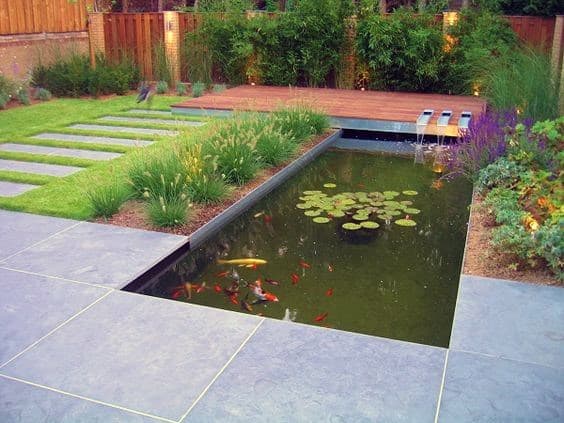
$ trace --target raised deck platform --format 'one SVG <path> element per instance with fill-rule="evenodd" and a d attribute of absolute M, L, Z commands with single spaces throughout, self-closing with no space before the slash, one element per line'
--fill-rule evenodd
<path fill-rule="evenodd" d="M 250 110 L 264 112 L 269 112 L 283 105 L 301 103 L 310 103 L 331 116 L 333 125 L 340 128 L 391 132 L 416 133 L 416 120 L 424 109 L 434 109 L 434 114 L 425 132 L 427 134 L 436 134 L 438 129 L 436 123 L 438 118 L 443 110 L 451 110 L 453 114 L 444 134 L 448 136 L 458 136 L 457 122 L 462 111 L 470 111 L 474 118 L 485 111 L 486 103 L 483 99 L 468 96 L 349 90 L 314 88 L 299 88 L 256 86 L 245 85 L 229 89 L 222 92 L 209 94 L 177 104 L 172 107 L 173 114 L 228 115 L 234 110 Z"/>

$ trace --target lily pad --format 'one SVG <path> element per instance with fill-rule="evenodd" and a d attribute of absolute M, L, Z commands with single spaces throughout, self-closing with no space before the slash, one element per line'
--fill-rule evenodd
<path fill-rule="evenodd" d="M 358 213 L 354 215 L 351 217 L 355 220 L 360 221 L 368 220 L 369 218 L 367 214 L 363 213 Z"/>
<path fill-rule="evenodd" d="M 352 199 L 348 198 L 343 200 L 342 199 L 341 204 L 348 205 L 352 205 L 356 203 L 356 201 Z"/>
<path fill-rule="evenodd" d="M 321 210 L 308 210 L 304 212 L 304 216 L 305 215 L 309 217 L 313 217 L 318 216 L 321 214 Z"/>
<path fill-rule="evenodd" d="M 321 224 L 330 222 L 330 219 L 325 217 L 316 217 L 312 219 L 314 223 L 319 223 Z"/>
<path fill-rule="evenodd" d="M 417 191 L 411 190 L 406 190 L 402 192 L 404 195 L 413 196 L 417 195 L 418 193 Z"/>
<path fill-rule="evenodd" d="M 336 184 L 332 183 L 325 183 L 323 186 L 323 187 L 328 188 L 336 188 Z"/>
<path fill-rule="evenodd" d="M 308 195 L 313 195 L 322 194 L 322 192 L 318 190 L 311 190 L 307 191 L 303 191 L 303 194 Z"/>
<path fill-rule="evenodd" d="M 421 211 L 419 209 L 415 208 L 405 208 L 404 211 L 405 213 L 410 214 L 419 214 Z"/>
<path fill-rule="evenodd" d="M 388 200 L 383 202 L 383 205 L 389 208 L 398 208 L 400 204 L 396 201 Z"/>
<path fill-rule="evenodd" d="M 360 223 L 360 226 L 367 229 L 376 229 L 381 226 L 376 222 L 372 221 L 365 221 Z"/>
<path fill-rule="evenodd" d="M 416 226 L 416 222 L 410 219 L 399 219 L 395 221 L 396 224 L 400 226 L 409 227 Z"/>
<path fill-rule="evenodd" d="M 314 206 L 310 203 L 300 203 L 296 205 L 297 208 L 302 209 L 309 209 L 313 207 Z"/>
<path fill-rule="evenodd" d="M 396 210 L 388 210 L 387 213 L 389 216 L 398 216 L 402 214 L 400 211 Z"/>
<path fill-rule="evenodd" d="M 349 222 L 350 223 L 345 223 L 342 225 L 343 229 L 350 230 L 357 230 L 361 228 L 361 226 L 360 225 L 355 223 Z"/>
<path fill-rule="evenodd" d="M 394 191 L 384 191 L 383 194 L 386 197 L 391 197 L 393 198 L 399 195 L 401 193 Z"/>
<path fill-rule="evenodd" d="M 409 206 L 413 204 L 413 202 L 409 200 L 406 200 L 399 202 L 404 205 Z"/>
<path fill-rule="evenodd" d="M 333 217 L 337 218 L 345 216 L 345 213 L 343 211 L 339 210 L 332 210 L 327 212 L 333 216 Z"/>

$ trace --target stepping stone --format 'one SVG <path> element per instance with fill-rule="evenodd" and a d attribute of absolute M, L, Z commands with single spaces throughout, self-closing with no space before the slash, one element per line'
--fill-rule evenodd
<path fill-rule="evenodd" d="M 127 111 L 127 113 L 138 114 L 150 114 L 168 116 L 172 116 L 172 112 L 168 111 L 157 110 L 139 109 L 132 109 Z"/>
<path fill-rule="evenodd" d="M 9 160 L 0 159 L 0 170 L 4 170 L 29 173 L 36 174 L 61 177 L 62 176 L 67 176 L 82 170 L 84 169 L 81 167 L 66 166 L 32 162 Z"/>
<path fill-rule="evenodd" d="M 14 197 L 23 193 L 29 191 L 38 187 L 39 186 L 35 185 L 20 183 L 4 181 L 0 181 L 0 196 L 7 197 Z"/>
<path fill-rule="evenodd" d="M 76 142 L 96 144 L 121 145 L 143 147 L 152 144 L 152 141 L 147 141 L 123 138 L 117 138 L 97 136 L 51 133 L 43 133 L 34 136 L 31 138 L 52 140 L 59 141 Z"/>
<path fill-rule="evenodd" d="M 178 131 L 165 130 L 161 129 L 137 128 L 134 127 L 120 126 L 98 125 L 96 124 L 76 124 L 69 126 L 69 128 L 82 130 L 95 131 L 122 132 L 136 134 L 158 135 L 162 135 L 171 136 L 178 135 Z"/>
<path fill-rule="evenodd" d="M 175 120 L 169 119 L 147 118 L 141 118 L 113 116 L 105 116 L 97 120 L 106 121 L 110 121 L 132 123 L 140 123 L 159 124 L 163 124 L 173 126 L 177 125 L 188 126 L 202 126 L 206 124 L 205 122 L 195 121 Z"/>
<path fill-rule="evenodd" d="M 95 160 L 110 160 L 121 156 L 121 153 L 116 153 L 95 151 L 76 149 L 72 149 L 52 147 L 9 143 L 0 144 L 0 151 L 19 152 L 56 156 L 80 158 Z"/>

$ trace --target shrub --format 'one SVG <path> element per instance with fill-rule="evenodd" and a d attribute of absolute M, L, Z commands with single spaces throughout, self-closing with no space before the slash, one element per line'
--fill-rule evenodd
<path fill-rule="evenodd" d="M 226 90 L 226 85 L 224 84 L 214 84 L 213 87 L 213 92 L 218 93 L 219 93 Z"/>
<path fill-rule="evenodd" d="M 203 31 L 187 32 L 186 34 L 181 49 L 183 67 L 182 71 L 188 81 L 202 81 L 208 84 L 212 82 L 212 58 L 207 45 L 205 34 Z"/>
<path fill-rule="evenodd" d="M 25 105 L 30 105 L 31 103 L 28 91 L 28 89 L 24 87 L 25 88 L 20 88 L 17 92 L 16 97 L 20 104 Z"/>
<path fill-rule="evenodd" d="M 168 83 L 165 81 L 161 80 L 157 82 L 156 87 L 156 93 L 159 94 L 164 94 L 168 92 Z"/>
<path fill-rule="evenodd" d="M 16 89 L 16 84 L 12 81 L 6 77 L 0 74 L 0 94 L 4 94 L 7 98 L 8 97 L 14 93 L 15 93 Z"/>
<path fill-rule="evenodd" d="M 357 46 L 359 58 L 367 63 L 374 74 L 373 87 L 377 89 L 400 91 L 447 92 L 449 87 L 444 83 L 450 69 L 441 26 L 434 20 L 434 16 L 425 14 L 415 14 L 406 10 L 399 10 L 388 16 L 372 15 L 358 23 Z"/>
<path fill-rule="evenodd" d="M 0 109 L 5 109 L 7 104 L 10 100 L 10 98 L 7 94 L 0 92 Z"/>
<path fill-rule="evenodd" d="M 181 82 L 177 82 L 176 85 L 176 92 L 178 96 L 185 96 L 187 93 L 187 89 L 186 84 L 185 84 Z"/>
<path fill-rule="evenodd" d="M 153 68 L 154 76 L 155 80 L 160 81 L 164 81 L 167 83 L 167 87 L 173 84 L 173 76 L 172 67 L 170 61 L 166 52 L 166 48 L 164 42 L 159 42 L 153 46 Z"/>
<path fill-rule="evenodd" d="M 148 210 L 149 218 L 154 225 L 161 227 L 169 227 L 181 225 L 185 223 L 188 217 L 188 204 L 186 199 L 176 199 L 167 201 L 162 197 L 150 199 Z"/>
<path fill-rule="evenodd" d="M 48 90 L 44 88 L 38 88 L 35 94 L 35 99 L 37 99 L 43 101 L 47 101 L 51 100 L 52 96 L 51 92 Z"/>
<path fill-rule="evenodd" d="M 96 184 L 86 191 L 86 195 L 91 205 L 95 217 L 100 216 L 106 218 L 108 218 L 117 213 L 120 207 L 130 196 L 130 192 L 128 188 L 117 181 L 114 181 L 109 184 Z"/>
<path fill-rule="evenodd" d="M 520 173 L 524 171 L 523 167 L 514 162 L 509 160 L 505 157 L 500 157 L 500 158 L 479 171 L 476 183 L 476 187 L 478 191 L 482 191 L 496 187 L 502 187 L 507 188 L 515 184 L 519 179 Z"/>
<path fill-rule="evenodd" d="M 201 82 L 194 82 L 192 86 L 192 96 L 196 98 L 196 97 L 200 97 L 204 92 L 206 88 L 206 87 L 205 83 Z"/>

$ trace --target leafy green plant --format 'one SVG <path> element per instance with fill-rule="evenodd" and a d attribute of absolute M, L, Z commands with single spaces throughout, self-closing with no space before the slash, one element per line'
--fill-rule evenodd
<path fill-rule="evenodd" d="M 196 81 L 202 81 L 207 84 L 212 83 L 212 58 L 207 45 L 206 35 L 204 31 L 186 32 L 181 48 L 182 60 L 182 71 L 185 76 L 186 80 L 193 82 Z"/>
<path fill-rule="evenodd" d="M 257 135 L 256 150 L 262 162 L 268 166 L 277 166 L 283 163 L 292 157 L 296 149 L 296 145 L 291 137 L 285 135 L 271 124 L 264 127 Z"/>
<path fill-rule="evenodd" d="M 159 94 L 164 94 L 168 92 L 169 87 L 167 82 L 163 80 L 161 80 L 157 82 L 156 87 L 156 93 Z"/>
<path fill-rule="evenodd" d="M 18 100 L 20 104 L 25 105 L 30 105 L 31 103 L 28 90 L 27 88 L 23 87 L 18 90 L 16 95 L 16 99 Z"/>
<path fill-rule="evenodd" d="M 226 90 L 226 85 L 224 84 L 214 84 L 213 87 L 213 91 L 214 93 L 218 93 L 222 92 Z"/>
<path fill-rule="evenodd" d="M 496 187 L 508 188 L 516 184 L 519 179 L 520 173 L 524 171 L 523 167 L 505 157 L 501 157 L 494 162 L 479 171 L 476 186 L 477 190 L 481 192 Z"/>
<path fill-rule="evenodd" d="M 38 88 L 36 91 L 35 95 L 35 99 L 37 99 L 41 101 L 47 101 L 51 100 L 52 96 L 51 92 L 48 90 L 44 88 Z"/>
<path fill-rule="evenodd" d="M 169 58 L 167 54 L 165 45 L 163 41 L 156 43 L 153 47 L 153 75 L 155 80 L 160 81 L 165 81 L 167 84 L 167 86 L 171 86 L 173 82 L 173 77 L 172 66 Z"/>
<path fill-rule="evenodd" d="M 153 224 L 160 227 L 171 227 L 184 224 L 188 218 L 188 204 L 186 199 L 181 199 L 165 200 L 163 197 L 151 198 L 148 208 L 148 216 Z"/>
<path fill-rule="evenodd" d="M 10 97 L 6 94 L 2 92 L 0 92 L 0 109 L 5 109 L 7 104 L 10 100 Z"/>
<path fill-rule="evenodd" d="M 13 94 L 16 90 L 16 84 L 5 76 L 0 74 L 0 94 L 4 94 L 7 98 L 8 97 Z"/>
<path fill-rule="evenodd" d="M 202 96 L 206 88 L 206 84 L 202 82 L 194 82 L 192 86 L 192 96 L 196 98 Z"/>
<path fill-rule="evenodd" d="M 130 194 L 128 187 L 114 179 L 110 184 L 96 184 L 90 187 L 85 193 L 89 201 L 93 211 L 94 216 L 108 218 L 118 212 L 121 205 L 129 198 Z"/>
<path fill-rule="evenodd" d="M 177 82 L 176 85 L 176 91 L 177 95 L 181 96 L 185 96 L 187 93 L 187 89 L 186 84 L 185 84 L 181 82 Z"/>

